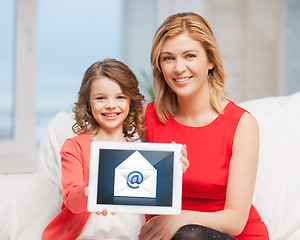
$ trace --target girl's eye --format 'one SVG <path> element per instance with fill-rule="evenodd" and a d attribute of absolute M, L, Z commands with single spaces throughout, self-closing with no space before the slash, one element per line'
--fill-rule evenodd
<path fill-rule="evenodd" d="M 118 99 L 126 99 L 126 97 L 121 95 L 116 98 Z"/>
<path fill-rule="evenodd" d="M 97 97 L 96 100 L 103 100 L 105 98 L 103 97 Z"/>

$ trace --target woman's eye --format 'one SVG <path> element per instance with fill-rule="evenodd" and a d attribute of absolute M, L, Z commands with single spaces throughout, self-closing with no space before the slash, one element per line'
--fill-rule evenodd
<path fill-rule="evenodd" d="M 195 55 L 191 54 L 190 54 L 186 56 L 188 57 L 186 58 L 192 58 L 197 57 Z"/>
<path fill-rule="evenodd" d="M 164 56 L 163 61 L 168 61 L 173 60 L 173 58 L 169 56 L 165 57 Z"/>

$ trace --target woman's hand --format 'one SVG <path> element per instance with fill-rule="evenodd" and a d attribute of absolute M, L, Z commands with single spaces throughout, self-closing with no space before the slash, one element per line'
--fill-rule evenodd
<path fill-rule="evenodd" d="M 187 158 L 187 148 L 185 144 L 183 144 L 183 146 L 181 150 L 181 155 L 180 160 L 182 163 L 182 169 L 183 173 L 185 173 L 190 164 Z M 171 142 L 175 144 L 175 142 L 173 141 Z"/>
<path fill-rule="evenodd" d="M 107 216 L 108 212 L 108 211 L 109 210 L 105 209 L 102 211 L 96 211 L 97 216 L 98 215 L 102 215 L 101 214 L 104 216 Z M 87 198 L 89 194 L 89 191 L 90 193 L 89 187 L 85 187 L 84 190 L 84 194 Z M 115 212 L 111 212 L 112 216 L 113 215 L 117 214 Z"/>
<path fill-rule="evenodd" d="M 187 148 L 185 144 L 184 144 L 181 151 L 181 155 L 180 159 L 182 163 L 182 167 L 183 173 L 185 173 L 190 164 L 187 158 Z"/>
<path fill-rule="evenodd" d="M 172 239 L 175 234 L 184 224 L 182 224 L 180 220 L 181 220 L 180 215 L 159 215 L 161 216 L 156 216 L 152 218 L 147 222 L 145 224 L 142 228 L 139 235 L 139 240 L 168 240 Z"/>

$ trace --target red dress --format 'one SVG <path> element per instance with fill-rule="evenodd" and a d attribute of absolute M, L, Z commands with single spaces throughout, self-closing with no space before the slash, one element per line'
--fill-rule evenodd
<path fill-rule="evenodd" d="M 177 122 L 171 116 L 165 124 L 158 120 L 154 107 L 154 102 L 148 104 L 146 111 L 146 123 L 147 129 L 146 133 L 148 142 L 154 142 L 169 143 L 173 141 L 187 145 L 188 155 L 190 166 L 188 170 L 183 176 L 182 210 L 190 210 L 208 212 L 220 211 L 224 209 L 226 193 L 229 165 L 231 157 L 234 135 L 239 121 L 245 110 L 239 107 L 230 101 L 225 107 L 223 115 L 219 115 L 214 121 L 207 125 L 202 127 L 192 127 L 183 125 Z M 235 237 L 240 240 L 260 240 L 269 239 L 268 230 L 254 206 L 252 204 L 247 223 L 242 233 Z"/>

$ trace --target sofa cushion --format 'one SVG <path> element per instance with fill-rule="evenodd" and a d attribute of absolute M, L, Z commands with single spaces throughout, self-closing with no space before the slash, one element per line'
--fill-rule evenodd
<path fill-rule="evenodd" d="M 59 153 L 64 142 L 68 138 L 75 136 L 72 130 L 72 126 L 75 122 L 72 117 L 74 115 L 71 113 L 63 112 L 59 112 L 50 122 L 47 127 L 40 143 L 38 161 L 38 171 L 46 176 L 54 182 L 61 190 L 61 158 Z"/>
<path fill-rule="evenodd" d="M 299 176 L 300 165 L 300 92 L 289 96 L 275 97 L 271 97 L 244 102 L 239 105 L 249 111 L 257 120 L 259 124 L 260 134 L 260 148 L 258 172 L 253 202 L 259 211 L 270 232 L 270 238 L 276 240 L 291 240 L 300 239 L 300 217 L 299 213 L 300 195 L 300 174 Z"/>

